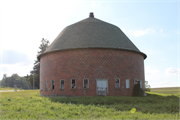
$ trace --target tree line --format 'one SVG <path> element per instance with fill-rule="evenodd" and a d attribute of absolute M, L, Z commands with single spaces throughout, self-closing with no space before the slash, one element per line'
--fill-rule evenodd
<path fill-rule="evenodd" d="M 28 82 L 25 77 L 21 77 L 17 74 L 13 74 L 13 75 L 9 77 L 8 78 L 6 74 L 4 74 L 1 82 L 1 86 L 8 87 L 14 87 L 15 83 L 16 84 L 18 88 L 26 89 L 30 89 L 31 87 L 29 83 Z"/>
<path fill-rule="evenodd" d="M 34 80 L 34 88 L 39 89 L 40 81 L 40 63 L 38 59 L 39 58 L 37 58 L 34 63 L 33 71 L 32 69 L 30 72 L 30 74 L 25 75 L 27 76 L 21 77 L 17 74 L 13 74 L 11 77 L 7 77 L 7 74 L 4 74 L 2 80 L 1 82 L 0 80 L 0 85 L 4 87 L 14 87 L 15 83 L 16 84 L 18 88 L 22 87 L 22 89 L 33 89 L 33 78 Z M 43 53 L 44 53 L 44 52 L 48 47 L 50 43 L 49 44 L 49 40 L 42 38 L 41 42 L 40 47 L 39 46 L 40 51 L 38 51 L 37 56 L 38 56 Z"/>

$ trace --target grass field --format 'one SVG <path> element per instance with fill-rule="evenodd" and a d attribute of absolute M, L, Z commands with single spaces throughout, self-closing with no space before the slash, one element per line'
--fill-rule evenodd
<path fill-rule="evenodd" d="M 0 90 L 14 90 L 14 88 L 10 87 L 0 87 Z"/>
<path fill-rule="evenodd" d="M 154 93 L 148 92 L 146 97 L 114 97 L 110 96 L 100 97 L 96 96 L 92 97 L 69 97 L 53 98 L 39 97 L 39 90 L 24 90 L 26 91 L 11 92 L 1 93 L 1 100 L 0 98 L 1 106 L 1 119 L 179 119 L 179 93 L 175 94 L 171 94 Z M 135 108 L 134 114 L 130 109 Z"/>
<path fill-rule="evenodd" d="M 14 90 L 14 87 L 4 87 L 0 86 L 0 90 Z M 17 88 L 17 90 L 20 90 L 20 88 Z M 23 90 L 23 89 L 22 88 L 22 90 Z"/>
<path fill-rule="evenodd" d="M 166 87 L 162 88 L 151 88 L 151 92 L 156 93 L 170 94 L 176 94 L 180 92 L 180 87 Z"/>

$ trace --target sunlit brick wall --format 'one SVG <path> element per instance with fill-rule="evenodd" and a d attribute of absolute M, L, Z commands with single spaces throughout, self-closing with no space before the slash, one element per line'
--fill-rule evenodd
<path fill-rule="evenodd" d="M 108 79 L 108 95 L 113 96 L 131 96 L 133 91 L 134 83 L 134 79 L 143 80 L 142 84 L 144 88 L 144 56 L 139 53 L 134 52 L 130 51 L 110 49 L 76 49 L 72 50 L 67 50 L 54 52 L 41 56 L 40 61 L 40 81 L 43 85 L 43 89 L 39 92 L 42 96 L 53 95 L 59 95 L 82 96 L 97 96 L 96 87 L 96 80 L 99 78 L 103 78 Z M 83 79 L 88 77 L 89 81 L 89 89 L 83 89 Z M 120 77 L 120 88 L 116 89 L 115 86 L 115 79 Z M 76 89 L 71 89 L 71 79 L 76 79 Z M 64 84 L 64 90 L 60 89 L 60 79 L 64 79 L 65 83 Z M 130 88 L 126 90 L 126 79 L 130 79 Z M 51 91 L 51 80 L 55 80 L 55 89 Z M 48 81 L 47 90 L 45 90 L 45 81 Z"/>

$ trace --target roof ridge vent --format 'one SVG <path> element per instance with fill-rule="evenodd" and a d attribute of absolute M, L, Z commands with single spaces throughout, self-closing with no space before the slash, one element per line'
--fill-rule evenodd
<path fill-rule="evenodd" d="M 89 16 L 89 17 L 94 18 L 93 12 L 91 12 Z"/>

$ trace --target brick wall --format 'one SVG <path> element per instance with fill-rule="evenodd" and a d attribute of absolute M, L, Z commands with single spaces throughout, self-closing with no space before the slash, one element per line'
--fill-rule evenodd
<path fill-rule="evenodd" d="M 142 54 L 130 51 L 121 50 L 107 49 L 77 49 L 73 50 L 67 50 L 54 52 L 41 56 L 40 61 L 40 81 L 43 85 L 43 90 L 39 91 L 42 96 L 51 95 L 56 95 L 85 96 L 83 95 L 92 96 L 97 96 L 96 87 L 96 80 L 99 78 L 103 78 L 108 79 L 108 95 L 113 96 L 132 96 L 133 89 L 134 85 L 134 79 L 142 80 L 142 84 L 144 88 L 144 58 Z M 83 89 L 83 79 L 88 77 L 89 81 L 89 89 Z M 115 79 L 120 77 L 120 88 L 118 89 L 115 88 Z M 76 79 L 76 89 L 71 89 L 71 79 Z M 64 90 L 60 89 L 60 79 L 64 79 L 65 83 Z M 130 88 L 126 90 L 126 79 L 130 79 Z M 51 91 L 51 80 L 55 80 L 55 89 Z M 48 81 L 47 90 L 45 90 L 45 81 Z"/>

